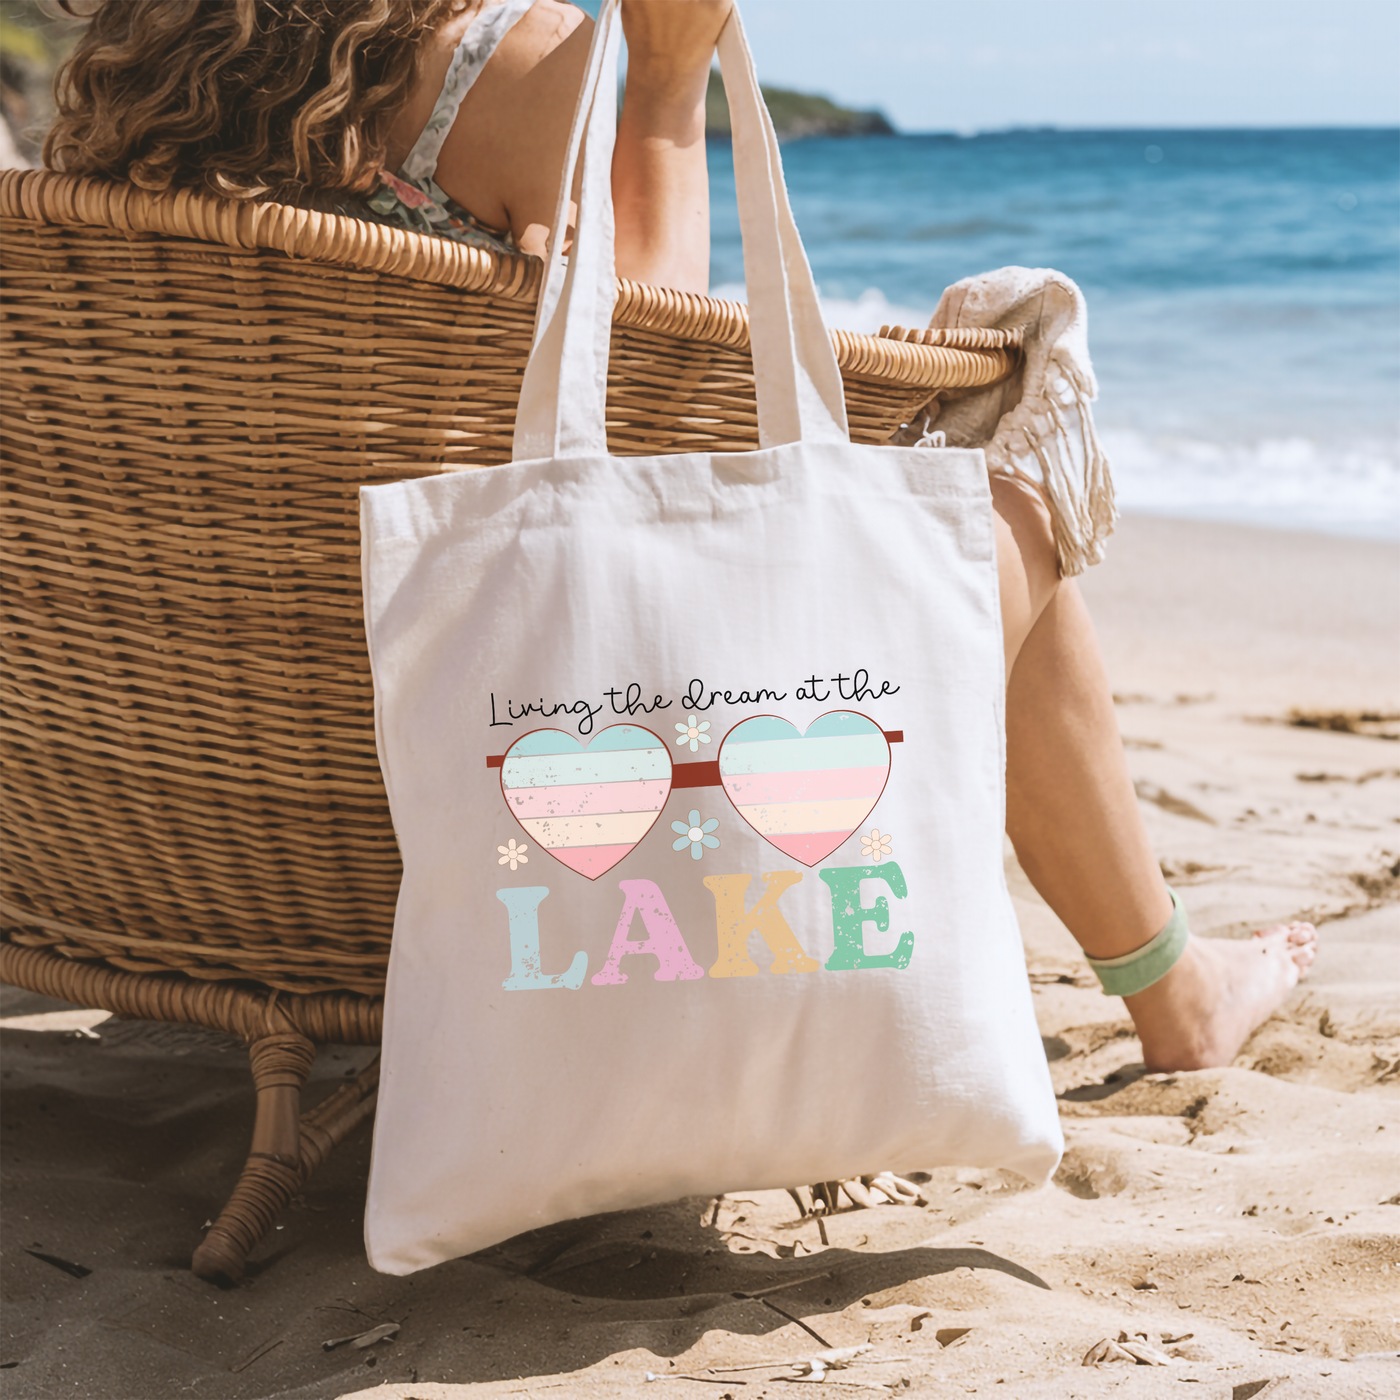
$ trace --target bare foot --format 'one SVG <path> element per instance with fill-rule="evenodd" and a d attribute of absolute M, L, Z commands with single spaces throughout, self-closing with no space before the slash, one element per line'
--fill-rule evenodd
<path fill-rule="evenodd" d="M 1124 999 L 1140 1035 L 1146 1067 L 1156 1072 L 1229 1066 L 1251 1033 L 1271 1015 L 1310 968 L 1316 953 L 1316 932 L 1312 924 L 1297 922 L 1257 931 L 1250 940 L 1191 939 L 1181 958 L 1166 976 L 1144 991 Z"/>

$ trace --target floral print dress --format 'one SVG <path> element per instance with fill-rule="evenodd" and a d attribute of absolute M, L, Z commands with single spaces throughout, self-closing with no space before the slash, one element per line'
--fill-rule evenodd
<path fill-rule="evenodd" d="M 441 189 L 434 178 L 442 146 L 458 114 L 461 103 L 507 33 L 532 5 L 534 0 L 505 0 L 488 6 L 472 19 L 456 50 L 429 121 L 397 173 L 380 170 L 380 186 L 373 194 L 355 199 L 342 211 L 353 215 L 495 251 L 517 251 L 511 232 L 491 229 L 472 216 Z"/>

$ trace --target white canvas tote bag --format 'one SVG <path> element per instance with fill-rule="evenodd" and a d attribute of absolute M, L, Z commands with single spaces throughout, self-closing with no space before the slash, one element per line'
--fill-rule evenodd
<path fill-rule="evenodd" d="M 619 25 L 612 0 L 602 10 L 574 125 L 555 227 L 564 227 L 575 162 L 583 160 L 576 240 L 566 265 L 554 240 L 510 465 L 362 489 L 363 576 L 380 757 L 404 865 L 387 990 L 382 1076 L 366 1220 L 369 1260 L 381 1271 L 404 1274 L 561 1219 L 675 1198 L 949 1164 L 1006 1166 L 1039 1183 L 1055 1169 L 1062 1140 L 1002 867 L 1004 807 L 1003 666 L 991 499 L 981 452 L 851 445 L 840 376 L 784 189 L 777 145 L 736 13 L 719 43 L 732 117 L 762 445 L 754 452 L 613 458 L 605 447 L 604 396 L 614 278 L 609 180 Z"/>

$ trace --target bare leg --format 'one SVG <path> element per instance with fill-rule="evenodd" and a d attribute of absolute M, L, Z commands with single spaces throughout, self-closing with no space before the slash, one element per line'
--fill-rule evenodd
<path fill-rule="evenodd" d="M 1007 830 L 1026 875 L 1090 956 L 1108 958 L 1130 953 L 1151 940 L 1172 916 L 1172 902 L 1147 836 L 1125 760 L 1105 670 L 1090 618 L 1075 584 L 1059 580 L 1048 514 L 1037 492 L 1006 479 L 992 478 L 1007 675 Z M 1192 938 L 1176 966 L 1153 986 L 1124 1000 L 1139 1033 L 1146 1065 L 1153 1070 L 1182 1070 L 1228 1065 L 1253 1030 L 1269 1016 L 1306 972 L 1314 957 L 1316 934 L 1308 923 L 1262 929 L 1249 942 Z M 857 1206 L 918 1200 L 916 1185 L 885 1175 L 813 1185 L 814 1209 L 835 1210 L 842 1189 Z M 792 1193 L 806 1214 L 806 1201 Z"/>
<path fill-rule="evenodd" d="M 1146 832 L 1127 768 L 1103 661 L 1086 607 L 1074 583 L 1059 580 L 1048 513 L 1034 489 L 994 476 L 998 564 L 1007 676 L 1007 829 L 1022 867 L 1037 890 L 1091 957 L 1110 958 L 1133 952 L 1156 936 L 1172 915 L 1171 899 Z M 1311 966 L 1317 939 L 1312 924 L 1299 923 L 1262 929 L 1249 941 L 1192 938 L 1174 968 L 1147 990 L 1124 999 L 1141 1039 L 1146 1066 L 1163 1072 L 1229 1065 L 1250 1035 L 1276 1008 Z M 812 1186 L 819 1208 L 835 1210 L 842 1189 L 857 1206 L 919 1199 L 916 1185 L 886 1175 Z"/>
<path fill-rule="evenodd" d="M 1074 584 L 1057 580 L 1048 517 L 1034 491 L 994 479 L 1000 572 L 1007 654 L 1008 832 L 1026 875 L 1091 957 L 1108 958 L 1131 952 L 1148 942 L 1170 919 L 1172 904 L 1141 819 L 1122 748 L 1103 662 L 1086 608 Z M 1229 1064 L 1249 1034 L 1275 1009 L 1311 964 L 1316 948 L 1312 925 L 1296 924 L 1262 930 L 1250 941 L 1192 939 L 1183 957 L 1164 979 L 1124 1001 L 1140 1033 L 1147 1065 L 1161 1071 Z"/>

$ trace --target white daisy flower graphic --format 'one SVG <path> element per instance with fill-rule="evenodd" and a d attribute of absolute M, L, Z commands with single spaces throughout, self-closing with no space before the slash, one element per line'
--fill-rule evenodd
<path fill-rule="evenodd" d="M 863 856 L 876 862 L 881 861 L 890 855 L 892 837 L 887 833 L 881 833 L 878 828 L 872 828 L 869 834 L 861 838 Z"/>
<path fill-rule="evenodd" d="M 498 845 L 497 850 L 499 854 L 498 865 L 508 865 L 513 873 L 518 865 L 528 863 L 528 858 L 525 853 L 528 848 L 528 843 L 521 842 L 517 844 L 516 839 L 510 838 L 508 845 Z"/>

